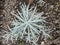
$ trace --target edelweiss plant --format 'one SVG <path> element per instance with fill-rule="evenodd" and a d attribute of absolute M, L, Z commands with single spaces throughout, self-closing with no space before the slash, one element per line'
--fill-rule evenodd
<path fill-rule="evenodd" d="M 13 28 L 9 28 L 10 32 L 9 32 L 3 36 L 7 41 L 9 40 L 13 41 L 13 39 L 17 40 L 19 36 L 19 38 L 25 40 L 27 42 L 32 43 L 32 45 L 38 45 L 37 42 L 40 36 L 41 30 L 43 32 L 43 36 L 48 37 L 50 36 L 46 33 L 47 30 L 44 25 L 44 22 L 46 22 L 45 19 L 47 17 L 42 17 L 42 16 L 44 13 L 45 12 L 37 13 L 37 6 L 34 7 L 34 6 L 30 8 L 29 9 L 29 5 L 22 4 L 20 7 L 21 9 L 21 13 L 18 8 L 17 13 L 14 12 L 16 11 L 12 11 L 11 14 L 16 17 L 15 21 L 14 19 L 11 25 L 15 25 L 14 26 Z"/>

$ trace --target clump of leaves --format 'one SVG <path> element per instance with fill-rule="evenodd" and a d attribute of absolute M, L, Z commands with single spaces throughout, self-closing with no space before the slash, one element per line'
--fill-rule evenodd
<path fill-rule="evenodd" d="M 14 19 L 11 25 L 15 25 L 14 26 L 13 28 L 9 28 L 10 32 L 8 32 L 2 37 L 5 38 L 7 41 L 10 40 L 13 42 L 14 38 L 16 40 L 19 38 L 25 40 L 27 42 L 32 43 L 32 45 L 38 45 L 37 42 L 40 36 L 40 33 L 43 32 L 43 36 L 45 36 L 45 38 L 50 37 L 49 34 L 46 33 L 46 31 L 48 31 L 45 26 L 44 23 L 45 21 L 46 23 L 45 18 L 47 17 L 43 17 L 41 16 L 45 13 L 43 12 L 37 13 L 37 6 L 34 7 L 34 6 L 30 8 L 29 9 L 29 5 L 22 4 L 20 7 L 21 8 L 21 12 L 18 10 L 20 10 L 19 8 L 15 14 L 15 11 L 12 11 L 11 14 L 16 17 L 15 21 Z"/>

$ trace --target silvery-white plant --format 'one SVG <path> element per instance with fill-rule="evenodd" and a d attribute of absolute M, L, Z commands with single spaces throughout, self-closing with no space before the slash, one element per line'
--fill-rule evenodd
<path fill-rule="evenodd" d="M 4 35 L 3 38 L 5 38 L 7 41 L 10 40 L 13 42 L 14 39 L 17 40 L 19 36 L 19 38 L 25 40 L 27 42 L 32 43 L 32 45 L 38 45 L 37 42 L 40 36 L 40 33 L 43 32 L 43 36 L 45 36 L 45 38 L 50 37 L 48 36 L 50 35 L 45 32 L 48 31 L 44 25 L 44 22 L 46 22 L 45 19 L 47 17 L 43 17 L 41 16 L 45 13 L 43 12 L 38 13 L 37 10 L 37 6 L 32 6 L 34 7 L 29 8 L 29 5 L 22 4 L 20 7 L 22 9 L 20 9 L 19 8 L 15 14 L 15 11 L 12 11 L 11 14 L 16 17 L 15 21 L 14 19 L 11 25 L 15 25 L 14 26 L 13 28 L 9 28 L 10 32 L 6 32 L 8 33 Z M 20 10 L 21 10 L 21 12 L 19 11 Z"/>

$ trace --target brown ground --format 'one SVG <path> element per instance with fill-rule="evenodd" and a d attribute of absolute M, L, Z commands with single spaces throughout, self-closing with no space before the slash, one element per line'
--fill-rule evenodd
<path fill-rule="evenodd" d="M 38 6 L 38 12 L 43 11 L 45 12 L 45 15 L 48 18 L 46 19 L 47 23 L 46 23 L 47 28 L 50 28 L 52 32 L 50 34 L 52 36 L 52 39 L 50 39 L 45 42 L 46 43 L 46 45 L 60 45 L 60 0 L 44 0 L 46 3 L 44 4 L 44 6 L 40 7 L 40 6 Z M 34 3 L 36 3 L 37 0 L 0 0 L 0 36 L 3 35 L 4 33 L 3 33 L 3 30 L 7 30 L 9 28 L 7 26 L 10 25 L 10 23 L 12 19 L 12 17 L 10 13 L 12 10 L 17 9 L 15 7 L 21 1 L 21 2 L 25 2 L 27 4 L 30 3 L 32 6 Z M 25 43 L 25 42 L 22 42 L 22 41 L 19 42 L 18 40 L 18 43 L 15 44 L 11 44 L 9 43 L 10 45 L 30 45 Z M 0 45 L 5 45 L 5 43 L 3 42 L 3 39 L 0 37 Z M 40 43 L 40 40 L 38 41 Z M 37 6 L 38 4 L 36 4 Z M 6 45 L 8 45 L 7 43 Z M 49 42 L 47 43 L 47 42 Z M 21 44 L 21 43 L 23 43 Z M 3 43 L 4 43 L 4 44 Z"/>

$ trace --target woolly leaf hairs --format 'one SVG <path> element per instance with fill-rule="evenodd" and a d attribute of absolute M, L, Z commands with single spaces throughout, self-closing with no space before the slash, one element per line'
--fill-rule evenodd
<path fill-rule="evenodd" d="M 43 36 L 48 37 L 49 37 L 49 34 L 46 33 L 47 30 L 44 25 L 44 22 L 46 22 L 45 19 L 47 17 L 43 17 L 41 16 L 45 13 L 43 12 L 37 13 L 37 6 L 34 7 L 34 6 L 30 8 L 29 9 L 29 5 L 22 4 L 20 7 L 21 9 L 21 13 L 18 8 L 17 13 L 14 12 L 16 11 L 12 11 L 11 14 L 16 17 L 15 21 L 14 19 L 11 25 L 15 25 L 14 26 L 13 28 L 9 28 L 10 32 L 9 32 L 2 37 L 5 38 L 7 41 L 10 40 L 13 42 L 13 39 L 17 40 L 19 36 L 19 38 L 25 40 L 27 42 L 32 43 L 32 45 L 38 45 L 37 42 L 40 36 L 41 30 L 43 32 Z"/>

